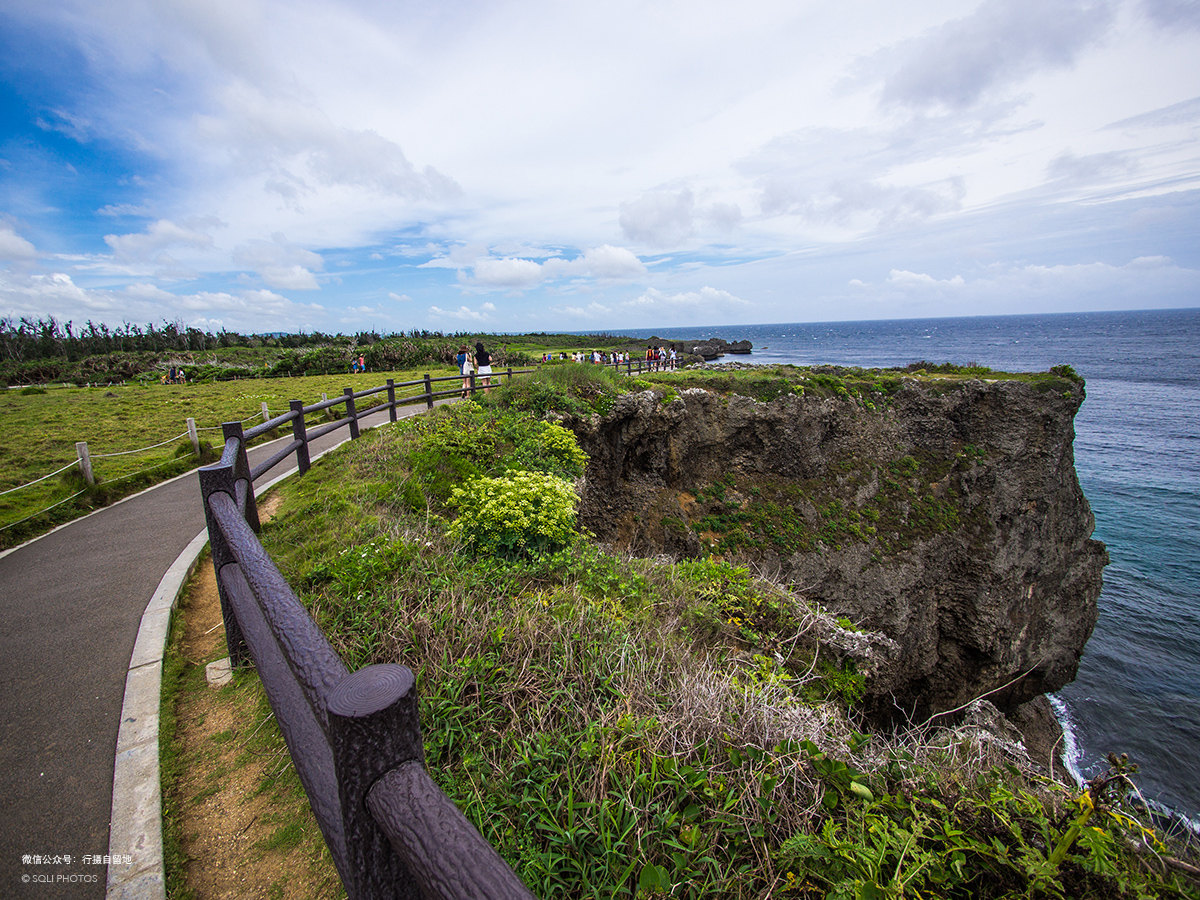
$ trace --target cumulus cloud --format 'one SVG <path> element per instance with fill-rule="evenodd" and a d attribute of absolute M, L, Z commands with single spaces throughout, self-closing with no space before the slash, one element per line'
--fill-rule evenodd
<path fill-rule="evenodd" d="M 0 259 L 14 261 L 30 260 L 37 256 L 37 251 L 33 244 L 16 233 L 12 227 L 0 224 Z"/>
<path fill-rule="evenodd" d="M 394 302 L 405 303 L 412 302 L 413 298 L 406 294 L 400 294 L 393 292 L 388 292 L 388 298 Z"/>
<path fill-rule="evenodd" d="M 476 311 L 464 305 L 455 310 L 449 310 L 436 306 L 429 307 L 429 315 L 436 319 L 451 319 L 465 321 L 486 321 L 496 311 L 496 307 L 490 303 L 484 303 Z"/>
<path fill-rule="evenodd" d="M 550 280 L 566 278 L 592 278 L 602 280 L 614 280 L 635 278 L 645 274 L 646 268 L 637 256 L 626 248 L 605 244 L 587 250 L 571 259 L 554 256 L 540 262 L 531 259 L 508 257 L 503 258 L 487 257 L 476 259 L 473 264 L 471 277 L 463 276 L 464 282 L 486 288 L 524 290 Z"/>
<path fill-rule="evenodd" d="M 672 292 L 665 292 L 655 288 L 650 288 L 636 298 L 628 302 L 626 306 L 646 309 L 666 311 L 673 313 L 681 310 L 695 313 L 702 316 L 711 316 L 726 312 L 732 307 L 749 307 L 748 302 L 730 292 L 704 285 L 700 290 Z"/>
<path fill-rule="evenodd" d="M 660 191 L 650 192 L 633 201 L 623 202 L 620 206 L 619 223 L 626 238 L 653 246 L 664 247 L 676 245 L 690 237 L 694 230 L 693 216 L 694 198 L 690 190 L 685 189 L 677 192 Z"/>
<path fill-rule="evenodd" d="M 705 224 L 722 231 L 729 231 L 742 222 L 742 210 L 736 203 L 720 202 L 705 205 L 698 204 L 691 189 L 685 188 L 676 191 L 662 190 L 647 192 L 637 199 L 620 203 L 619 223 L 627 239 L 655 247 L 666 248 L 678 246 L 696 234 L 699 225 Z"/>
<path fill-rule="evenodd" d="M 542 265 L 533 260 L 513 258 L 496 259 L 492 258 L 475 260 L 473 281 L 481 286 L 516 289 L 527 288 L 537 284 L 543 280 L 544 274 Z"/>
<path fill-rule="evenodd" d="M 283 321 L 296 328 L 309 328 L 320 322 L 326 310 L 318 304 L 298 304 L 283 295 L 269 290 L 207 291 L 192 293 L 174 293 L 149 282 L 136 282 L 117 289 L 84 288 L 65 272 L 19 276 L 0 271 L 0 307 L 14 315 L 53 316 L 62 321 L 94 319 L 109 322 L 132 321 L 154 321 L 162 318 L 166 310 L 201 328 L 207 324 L 247 332 L 275 330 Z"/>
<path fill-rule="evenodd" d="M 937 106 L 958 109 L 970 108 L 989 92 L 1026 79 L 1040 70 L 1071 67 L 1081 50 L 1103 37 L 1114 20 L 1114 6 L 1103 0 L 987 0 L 968 16 L 950 21 L 888 51 L 876 61 L 889 69 L 882 91 L 883 102 L 920 109 Z"/>
<path fill-rule="evenodd" d="M 888 282 L 894 285 L 907 286 L 915 286 L 924 288 L 941 287 L 962 287 L 966 282 L 959 274 L 947 279 L 937 279 L 925 273 L 917 273 L 905 270 L 892 269 L 889 273 Z"/>
<path fill-rule="evenodd" d="M 234 249 L 232 259 L 235 265 L 255 271 L 269 287 L 284 290 L 315 290 L 320 288 L 313 271 L 323 270 L 323 258 L 318 254 L 288 242 L 283 233 L 274 233 L 270 241 L 260 240 L 249 241 Z"/>
<path fill-rule="evenodd" d="M 199 121 L 204 142 L 230 146 L 237 167 L 268 173 L 265 188 L 294 203 L 316 186 L 360 188 L 408 200 L 445 200 L 461 195 L 461 186 L 432 166 L 417 168 L 396 142 L 371 129 L 355 129 L 337 125 L 324 111 L 301 99 L 236 81 L 222 92 L 222 116 L 208 116 Z"/>
<path fill-rule="evenodd" d="M 180 246 L 197 249 L 208 249 L 214 245 L 213 237 L 203 228 L 211 228 L 219 224 L 215 219 L 205 218 L 183 225 L 162 218 L 149 225 L 144 232 L 119 235 L 115 234 L 105 235 L 104 239 L 118 260 L 134 262 L 162 261 L 164 252 L 167 248 Z"/>

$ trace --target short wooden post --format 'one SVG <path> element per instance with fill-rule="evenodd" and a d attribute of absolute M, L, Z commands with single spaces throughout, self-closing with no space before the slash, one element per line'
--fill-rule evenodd
<path fill-rule="evenodd" d="M 94 485 L 95 481 L 89 454 L 87 443 L 86 441 L 76 442 L 77 455 L 80 469 L 85 481 L 89 485 Z"/>
<path fill-rule="evenodd" d="M 261 404 L 261 412 L 264 423 L 270 419 L 270 415 L 267 403 L 264 400 Z"/>
<path fill-rule="evenodd" d="M 507 369 L 507 382 L 510 384 L 513 376 L 513 371 L 510 365 Z"/>
<path fill-rule="evenodd" d="M 368 810 L 366 800 L 368 791 L 379 778 L 402 763 L 414 761 L 424 765 L 424 758 L 414 677 L 409 668 L 391 663 L 365 667 L 344 677 L 331 691 L 327 703 L 330 743 L 340 795 L 347 862 L 356 883 L 346 885 L 348 894 L 355 899 L 418 895 L 414 881 Z"/>
<path fill-rule="evenodd" d="M 302 400 L 292 400 L 289 405 L 290 409 L 296 415 L 292 423 L 294 440 L 300 443 L 296 452 L 299 474 L 303 475 L 310 468 L 310 459 Z"/>
<path fill-rule="evenodd" d="M 473 397 L 476 391 L 476 374 L 473 370 L 470 376 L 470 385 L 469 396 Z"/>
<path fill-rule="evenodd" d="M 395 387 L 394 379 L 389 378 L 387 381 L 387 387 L 389 414 L 390 422 L 397 422 L 396 400 Z"/>
<path fill-rule="evenodd" d="M 194 456 L 200 457 L 200 446 L 197 427 L 193 416 L 187 419 L 187 429 L 192 444 Z"/>
<path fill-rule="evenodd" d="M 432 410 L 434 406 L 433 388 L 430 375 L 425 373 L 424 378 L 425 392 L 425 396 L 428 410 Z"/>
<path fill-rule="evenodd" d="M 350 436 L 352 440 L 359 438 L 359 430 L 354 400 L 354 390 L 348 386 L 344 391 L 346 414 L 349 419 Z"/>

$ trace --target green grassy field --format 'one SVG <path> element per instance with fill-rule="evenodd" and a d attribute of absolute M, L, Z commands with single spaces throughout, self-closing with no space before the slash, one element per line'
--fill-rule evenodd
<path fill-rule="evenodd" d="M 219 454 L 222 443 L 220 425 L 227 421 L 244 421 L 247 428 L 262 422 L 262 403 L 273 417 L 287 411 L 290 399 L 310 404 L 342 394 L 345 387 L 360 391 L 383 385 L 389 377 L 399 383 L 423 379 L 426 370 L 262 379 L 180 385 L 147 384 L 86 388 L 56 387 L 0 391 L 0 492 L 28 484 L 76 460 L 76 442 L 87 441 L 98 486 L 48 511 L 43 511 L 86 488 L 76 466 L 32 486 L 0 496 L 0 548 L 13 546 L 55 526 L 199 464 L 187 433 L 187 418 L 195 418 L 201 441 Z M 398 390 L 398 397 L 423 393 L 423 385 Z M 450 367 L 428 371 L 435 378 L 455 375 Z M 385 402 L 386 392 L 359 403 Z M 144 452 L 126 453 L 159 444 L 165 445 Z"/>

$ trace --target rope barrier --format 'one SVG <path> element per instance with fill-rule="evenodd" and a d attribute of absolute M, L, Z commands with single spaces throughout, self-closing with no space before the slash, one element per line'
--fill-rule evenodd
<path fill-rule="evenodd" d="M 181 434 L 154 445 L 131 450 L 108 453 L 96 453 L 90 454 L 92 459 L 106 458 L 110 458 L 142 452 L 158 448 L 174 442 L 188 436 L 189 432 L 186 431 Z"/>
<path fill-rule="evenodd" d="M 85 492 L 86 488 L 44 509 L 38 511 L 29 515 L 24 518 L 0 527 L 0 531 L 6 530 L 31 519 L 38 515 L 51 510 L 71 500 Z"/>
<path fill-rule="evenodd" d="M 53 472 L 32 481 L 0 492 L 0 496 L 6 495 L 38 483 L 54 476 L 78 464 L 78 460 L 73 460 L 72 462 Z"/>
<path fill-rule="evenodd" d="M 103 483 L 110 484 L 134 477 L 141 474 L 175 463 L 178 459 L 171 459 L 162 463 L 140 470 L 136 472 L 123 475 L 108 479 Z"/>

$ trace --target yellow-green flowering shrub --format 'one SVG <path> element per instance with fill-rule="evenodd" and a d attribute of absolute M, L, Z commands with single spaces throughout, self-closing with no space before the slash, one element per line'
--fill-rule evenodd
<path fill-rule="evenodd" d="M 519 471 L 496 477 L 478 477 L 453 490 L 450 502 L 457 509 L 458 515 L 448 528 L 449 534 L 478 550 L 499 556 L 510 557 L 554 551 L 570 545 L 575 534 L 577 494 L 571 482 L 546 473 Z"/>

